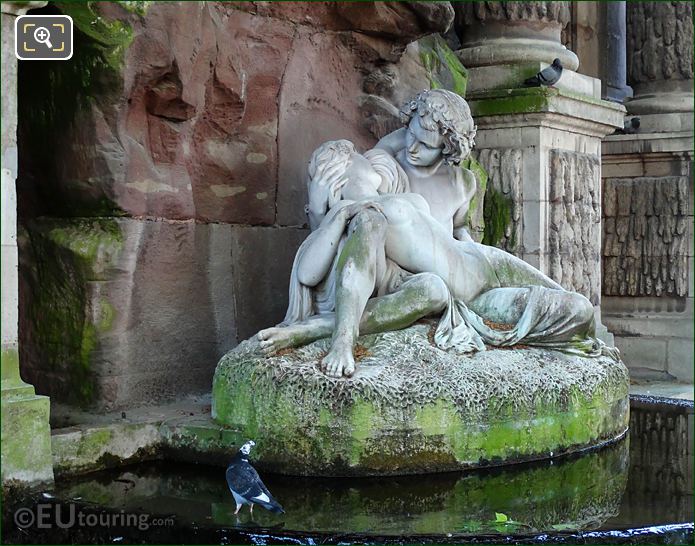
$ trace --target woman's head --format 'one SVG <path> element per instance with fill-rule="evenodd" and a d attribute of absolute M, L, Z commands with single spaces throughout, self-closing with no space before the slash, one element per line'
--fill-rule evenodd
<path fill-rule="evenodd" d="M 401 118 L 408 128 L 406 135 L 406 156 L 412 165 L 432 165 L 441 155 L 447 164 L 457 165 L 469 155 L 474 143 L 476 128 L 467 103 L 461 96 L 443 89 L 425 90 L 404 106 L 401 111 Z"/>

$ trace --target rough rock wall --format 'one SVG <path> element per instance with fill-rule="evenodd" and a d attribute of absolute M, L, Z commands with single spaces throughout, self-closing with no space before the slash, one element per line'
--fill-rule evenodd
<path fill-rule="evenodd" d="M 673 1 L 639 2 L 628 2 L 627 11 L 627 50 L 628 80 L 631 84 L 668 79 L 693 79 L 693 27 L 691 2 Z"/>
<path fill-rule="evenodd" d="M 401 97 L 430 86 L 435 70 L 425 68 L 420 48 L 407 45 L 426 34 L 446 30 L 454 17 L 450 3 L 216 2 L 56 3 L 43 11 L 69 13 L 75 21 L 75 55 L 70 63 L 22 63 L 20 70 L 20 220 L 24 229 L 21 239 L 23 373 L 40 391 L 60 400 L 104 410 L 153 403 L 208 390 L 217 359 L 240 340 L 282 319 L 285 310 L 289 270 L 296 249 L 305 235 L 305 166 L 314 147 L 326 140 L 346 137 L 365 149 L 379 136 L 366 104 L 370 95 L 394 106 Z M 384 98 L 371 85 L 376 68 L 391 75 L 393 93 Z"/>
<path fill-rule="evenodd" d="M 603 294 L 610 296 L 688 296 L 688 224 L 693 222 L 689 212 L 689 178 L 685 176 L 667 176 L 669 177 L 611 178 L 605 180 L 603 200 L 604 229 L 603 244 Z"/>

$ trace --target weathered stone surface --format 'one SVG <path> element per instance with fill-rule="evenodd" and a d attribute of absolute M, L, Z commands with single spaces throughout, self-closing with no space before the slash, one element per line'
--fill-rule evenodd
<path fill-rule="evenodd" d="M 42 219 L 34 222 L 23 239 L 22 288 L 22 357 L 25 376 L 37 382 L 39 392 L 49 394 L 59 400 L 103 410 L 167 401 L 187 393 L 207 392 L 216 360 L 238 342 L 237 328 L 249 335 L 249 330 L 269 326 L 281 320 L 287 303 L 287 281 L 293 255 L 304 236 L 304 230 L 236 227 L 230 225 L 126 219 Z M 274 279 L 282 279 L 282 287 Z"/>
<path fill-rule="evenodd" d="M 600 160 L 596 155 L 555 149 L 550 151 L 549 223 L 548 244 L 550 276 L 564 287 L 583 294 L 595 305 L 599 305 L 601 280 L 600 269 L 601 220 L 600 185 Z"/>
<path fill-rule="evenodd" d="M 570 2 L 566 1 L 489 1 L 485 2 L 464 2 L 456 3 L 455 7 L 457 20 L 469 24 L 477 21 L 483 23 L 491 21 L 556 21 L 564 25 L 570 21 Z"/>
<path fill-rule="evenodd" d="M 605 180 L 603 199 L 604 232 L 603 237 L 603 294 L 611 296 L 687 296 L 688 286 L 688 243 L 691 238 L 688 227 L 693 222 L 689 209 L 689 178 L 685 176 L 667 176 L 669 177 L 611 178 Z"/>
<path fill-rule="evenodd" d="M 640 2 L 627 2 L 627 46 L 628 78 L 630 83 L 639 83 L 666 79 L 693 80 L 693 34 L 692 3 L 675 1 Z"/>
<path fill-rule="evenodd" d="M 288 62 L 279 99 L 278 143 L 280 152 L 277 194 L 277 222 L 282 225 L 304 225 L 307 221 L 303 206 L 307 203 L 306 184 L 306 166 L 311 153 L 323 142 L 341 137 L 353 141 L 358 148 L 367 149 L 375 140 L 361 123 L 354 123 L 360 118 L 357 98 L 361 93 L 363 76 L 354 69 L 359 59 L 339 35 L 312 32 L 310 29 L 301 29 L 294 43 L 291 58 Z"/>
<path fill-rule="evenodd" d="M 626 103 L 629 112 L 636 114 L 657 114 L 677 112 L 687 112 L 692 119 L 693 103 L 693 33 L 692 2 L 627 2 L 627 58 L 628 80 L 634 87 L 634 97 Z M 649 130 L 650 123 L 641 126 L 642 133 Z"/>
<path fill-rule="evenodd" d="M 29 393 L 13 395 L 7 392 L 3 386 L 1 408 L 2 418 L 0 443 L 1 451 L 2 487 L 15 485 L 24 486 L 53 482 L 53 471 L 51 461 L 51 446 L 49 422 L 49 399 L 44 396 L 35 396 L 31 387 Z"/>
<path fill-rule="evenodd" d="M 281 355 L 267 358 L 261 355 L 257 341 L 248 339 L 224 357 L 218 365 L 213 385 L 213 418 L 257 440 L 258 458 L 265 468 L 283 473 L 306 475 L 368 475 L 420 473 L 506 463 L 571 451 L 620 436 L 626 430 L 628 415 L 628 376 L 624 364 L 604 358 L 588 359 L 540 349 L 491 350 L 469 356 L 441 351 L 427 339 L 431 324 L 419 324 L 404 330 L 359 338 L 366 353 L 353 379 L 330 379 L 318 370 L 318 361 L 325 355 L 329 341 L 323 340 Z"/>
<path fill-rule="evenodd" d="M 290 272 L 297 249 L 308 233 L 308 229 L 244 227 L 239 226 L 232 229 L 231 254 L 233 273 L 233 279 L 229 279 L 235 296 L 234 305 L 236 332 L 236 341 L 245 339 L 262 329 L 277 324 L 282 321 L 287 310 Z"/>
<path fill-rule="evenodd" d="M 130 11 L 117 4 L 58 5 L 76 20 L 76 44 L 74 61 L 44 70 L 28 65 L 22 76 L 29 92 L 22 104 L 24 122 L 22 146 L 33 159 L 22 167 L 24 201 L 44 214 L 76 216 L 118 214 L 264 225 L 276 223 L 276 209 L 285 211 L 293 193 L 303 191 L 303 176 L 298 176 L 311 152 L 321 141 L 339 136 L 366 146 L 375 142 L 362 125 L 358 101 L 364 75 L 386 60 L 397 62 L 407 43 L 434 31 L 446 30 L 454 15 L 450 3 L 322 3 L 242 4 L 211 2 L 182 5 L 154 1 L 141 11 Z M 293 216 L 277 218 L 280 224 L 303 225 L 302 202 Z"/>
<path fill-rule="evenodd" d="M 396 40 L 402 44 L 406 44 L 430 33 L 447 31 L 454 19 L 454 10 L 450 2 L 370 2 L 363 4 L 347 2 L 336 3 L 335 8 L 338 14 L 350 23 L 350 28 L 356 31 Z"/>
<path fill-rule="evenodd" d="M 485 233 L 482 243 L 499 247 L 517 256 L 521 256 L 523 194 L 522 189 L 522 149 L 506 148 L 508 149 L 474 149 L 473 153 L 488 174 L 488 182 L 484 200 L 484 223 Z"/>

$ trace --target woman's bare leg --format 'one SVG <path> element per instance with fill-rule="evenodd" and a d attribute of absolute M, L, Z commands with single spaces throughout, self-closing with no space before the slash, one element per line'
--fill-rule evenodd
<path fill-rule="evenodd" d="M 398 291 L 391 294 L 370 299 L 367 303 L 360 324 L 359 331 L 360 335 L 403 329 L 424 317 L 440 313 L 444 310 L 448 300 L 448 290 L 445 284 L 438 276 L 428 273 L 423 273 L 408 278 Z M 279 326 L 261 330 L 258 335 L 262 351 L 268 355 L 285 348 L 301 346 L 323 338 L 330 337 L 335 327 L 335 313 L 329 313 L 311 317 L 305 321 L 285 326 Z"/>
<path fill-rule="evenodd" d="M 381 213 L 366 208 L 354 217 L 350 224 L 348 238 L 340 255 L 336 272 L 337 276 L 335 315 L 335 327 L 329 352 L 324 358 L 321 365 L 327 375 L 333 377 L 350 376 L 354 373 L 355 367 L 352 351 L 359 333 L 359 325 L 367 303 L 375 288 L 377 273 L 386 270 L 385 251 L 386 219 Z"/>

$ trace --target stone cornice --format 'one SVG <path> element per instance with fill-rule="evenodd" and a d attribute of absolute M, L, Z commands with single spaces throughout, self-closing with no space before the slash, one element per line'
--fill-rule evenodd
<path fill-rule="evenodd" d="M 569 131 L 601 138 L 624 126 L 625 109 L 622 105 L 556 89 L 536 88 L 534 89 L 520 89 L 490 92 L 475 98 L 470 98 L 469 103 L 477 125 L 479 129 L 498 129 L 523 126 L 539 126 Z"/>

